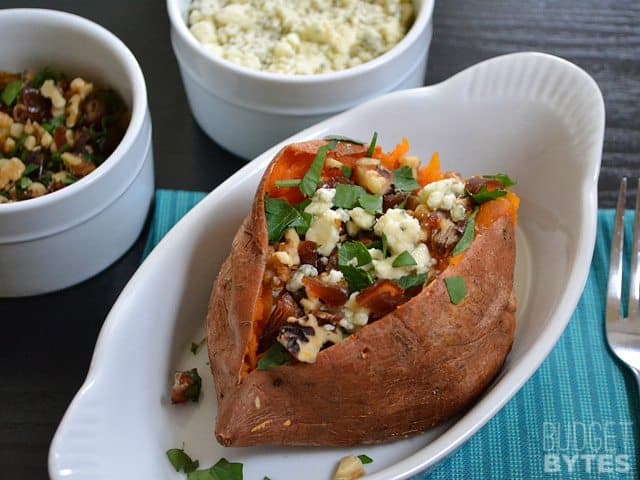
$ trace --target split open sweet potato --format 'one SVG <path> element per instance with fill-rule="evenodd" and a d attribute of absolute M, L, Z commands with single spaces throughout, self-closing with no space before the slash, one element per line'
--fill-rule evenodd
<path fill-rule="evenodd" d="M 463 411 L 477 399 L 501 370 L 513 341 L 516 309 L 513 286 L 516 249 L 514 232 L 518 202 L 502 175 L 463 181 L 453 174 L 441 173 L 437 156 L 421 170 L 414 157 L 408 157 L 406 140 L 387 155 L 380 148 L 352 143 L 320 140 L 288 145 L 272 160 L 257 190 L 253 206 L 236 235 L 213 288 L 206 324 L 208 352 L 217 392 L 216 439 L 225 446 L 274 445 L 347 445 L 377 443 L 421 433 Z M 438 203 L 425 186 L 454 186 L 449 201 Z M 333 218 L 338 240 L 317 234 L 323 215 Z M 402 247 L 415 224 L 417 239 Z M 287 228 L 278 229 L 274 220 L 282 220 Z M 274 204 L 283 209 L 274 216 Z"/>

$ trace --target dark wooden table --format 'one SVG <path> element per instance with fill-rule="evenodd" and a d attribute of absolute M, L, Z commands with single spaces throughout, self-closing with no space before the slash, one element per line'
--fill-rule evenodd
<path fill-rule="evenodd" d="M 622 175 L 640 176 L 640 1 L 557 0 L 552 2 L 545 0 L 439 0 L 435 10 L 435 29 L 426 84 L 435 83 L 472 64 L 493 56 L 514 51 L 539 50 L 564 57 L 581 66 L 595 78 L 603 92 L 607 111 L 607 123 L 599 197 L 601 207 L 613 207 L 618 178 Z M 110 308 L 139 263 L 146 236 L 146 229 L 139 241 L 115 264 L 99 275 L 77 286 L 52 294 L 22 299 L 0 300 L 0 372 L 0 477 L 9 479 L 46 478 L 48 445 L 67 406 L 86 375 L 96 337 Z M 89 2 L 81 0 L 36 1 L 0 0 L 0 7 L 51 7 L 75 13 L 100 23 L 120 37 L 136 55 L 146 76 L 153 122 L 156 178 L 157 187 L 210 191 L 244 163 L 213 143 L 196 125 L 190 115 L 169 40 L 169 27 L 164 2 L 156 0 Z"/>

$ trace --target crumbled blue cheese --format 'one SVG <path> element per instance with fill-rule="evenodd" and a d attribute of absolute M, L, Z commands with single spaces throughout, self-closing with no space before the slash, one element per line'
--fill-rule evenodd
<path fill-rule="evenodd" d="M 332 210 L 333 200 L 335 196 L 336 190 L 331 188 L 320 188 L 314 194 L 309 205 L 303 210 L 308 213 L 313 215 L 310 226 L 305 236 L 306 240 L 314 241 L 318 246 L 317 250 L 322 255 L 329 256 L 339 241 L 340 233 L 341 223 L 348 221 L 350 217 L 346 210 L 340 209 Z"/>
<path fill-rule="evenodd" d="M 355 207 L 354 209 L 348 211 L 351 220 L 346 224 L 347 232 L 350 236 L 355 237 L 360 230 L 370 230 L 375 223 L 375 216 L 366 212 L 363 208 L 359 207 Z"/>
<path fill-rule="evenodd" d="M 393 255 L 398 255 L 405 251 L 411 252 L 420 241 L 424 239 L 424 234 L 417 219 L 409 214 L 403 209 L 388 209 L 383 216 L 379 218 L 374 228 L 374 232 L 382 238 L 383 234 L 386 238 L 388 247 Z"/>
<path fill-rule="evenodd" d="M 363 327 L 368 323 L 370 311 L 366 308 L 358 304 L 356 300 L 359 292 L 353 292 L 343 308 L 344 317 L 340 320 L 339 325 L 347 331 L 352 332 Z"/>
<path fill-rule="evenodd" d="M 333 205 L 333 199 L 336 193 L 336 189 L 332 188 L 318 188 L 314 194 L 311 199 L 311 203 L 303 210 L 307 213 L 315 215 L 319 215 L 330 209 Z"/>
<path fill-rule="evenodd" d="M 460 197 L 464 195 L 465 186 L 464 182 L 455 178 L 449 178 L 427 184 L 418 194 L 418 201 L 432 210 L 445 210 L 450 212 L 451 218 L 455 221 L 462 221 L 465 217 L 465 207 L 463 201 Z"/>
<path fill-rule="evenodd" d="M 431 256 L 427 247 L 424 243 L 419 243 L 409 252 L 418 265 L 402 267 L 393 267 L 392 265 L 398 255 L 394 255 L 385 259 L 380 250 L 371 249 L 370 252 L 374 252 L 372 255 L 374 271 L 377 278 L 388 279 L 397 279 L 407 275 L 427 273 L 431 267 L 435 264 L 435 260 Z"/>
<path fill-rule="evenodd" d="M 320 276 L 320 280 L 324 283 L 328 285 L 337 285 L 341 283 L 344 279 L 343 273 L 338 270 L 332 269 L 329 273 L 324 273 Z"/>
<path fill-rule="evenodd" d="M 400 41 L 410 28 L 414 14 L 413 2 L 409 0 L 379 0 L 375 2 L 359 0 L 191 0 L 188 23 L 193 36 L 209 51 L 232 62 L 258 70 L 291 74 L 312 74 L 343 70 L 361 64 L 381 55 Z"/>
<path fill-rule="evenodd" d="M 306 277 L 315 277 L 319 274 L 317 270 L 314 266 L 307 264 L 303 264 L 292 274 L 288 282 L 287 281 L 286 289 L 291 292 L 295 292 L 303 288 L 302 280 Z"/>

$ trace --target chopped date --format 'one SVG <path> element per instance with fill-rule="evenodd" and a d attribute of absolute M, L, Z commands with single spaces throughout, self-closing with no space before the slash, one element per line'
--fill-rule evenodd
<path fill-rule="evenodd" d="M 298 252 L 300 259 L 300 264 L 308 264 L 318 268 L 318 259 L 317 244 L 312 241 L 305 240 L 301 242 L 298 248 Z"/>
<path fill-rule="evenodd" d="M 327 305 L 334 307 L 338 307 L 344 305 L 348 299 L 348 294 L 346 289 L 339 286 L 326 284 L 315 278 L 309 277 L 305 277 L 302 281 L 307 292 L 318 298 Z"/>
<path fill-rule="evenodd" d="M 51 117 L 51 107 L 52 103 L 50 99 L 41 95 L 39 90 L 32 87 L 24 87 L 20 94 L 19 102 L 16 106 L 17 109 L 21 104 L 24 108 L 24 111 L 19 115 L 23 118 L 19 121 L 25 122 L 29 119 L 41 123 L 48 121 Z"/>
<path fill-rule="evenodd" d="M 186 371 L 176 371 L 174 377 L 174 383 L 171 390 L 171 399 L 172 403 L 184 403 L 188 401 L 197 402 L 200 396 L 202 380 L 198 373 L 197 368 Z"/>
<path fill-rule="evenodd" d="M 399 305 L 405 301 L 404 291 L 394 282 L 386 280 L 380 280 L 360 292 L 356 300 L 358 304 L 370 310 L 370 319 L 377 319 L 382 317 L 393 310 Z"/>
<path fill-rule="evenodd" d="M 385 213 L 388 209 L 395 208 L 401 204 L 406 203 L 410 195 L 410 192 L 399 192 L 397 193 L 388 193 L 383 196 L 383 210 Z"/>
<path fill-rule="evenodd" d="M 346 184 L 353 185 L 354 183 L 352 180 L 346 177 L 342 176 L 334 176 L 336 177 L 332 177 L 322 183 L 321 188 L 335 188 L 337 184 Z"/>
<path fill-rule="evenodd" d="M 480 177 L 473 177 L 468 179 L 466 183 L 465 188 L 469 193 L 474 195 L 480 192 L 480 191 L 483 186 L 486 187 L 486 191 L 491 191 L 504 188 L 504 185 L 500 181 L 493 179 L 488 179 Z"/>
<path fill-rule="evenodd" d="M 265 351 L 274 343 L 282 326 L 287 325 L 287 319 L 291 317 L 299 317 L 303 315 L 303 312 L 292 295 L 288 291 L 284 290 L 277 298 L 274 308 L 260 337 L 259 348 L 260 352 Z"/>

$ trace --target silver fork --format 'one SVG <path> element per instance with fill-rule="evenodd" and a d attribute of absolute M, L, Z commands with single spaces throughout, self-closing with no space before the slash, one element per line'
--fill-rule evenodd
<path fill-rule="evenodd" d="M 640 390 L 640 317 L 639 313 L 640 279 L 639 265 L 640 255 L 640 178 L 638 182 L 638 191 L 636 197 L 635 218 L 631 262 L 628 310 L 627 317 L 623 317 L 621 310 L 622 270 L 624 227 L 624 214 L 626 194 L 627 179 L 623 178 L 620 184 L 611 249 L 606 306 L 606 337 L 610 348 L 615 354 L 634 374 Z"/>

